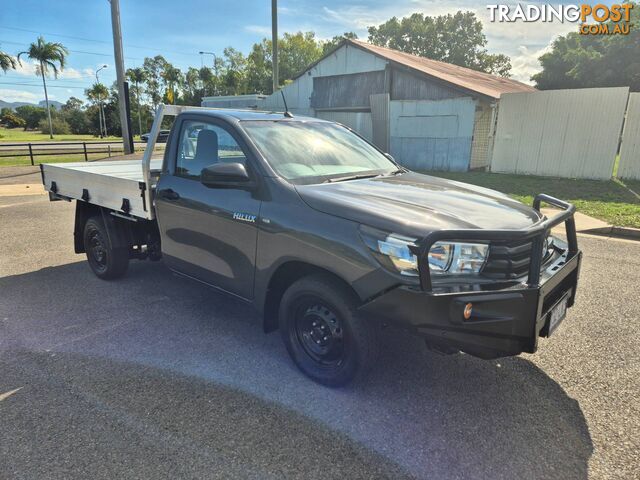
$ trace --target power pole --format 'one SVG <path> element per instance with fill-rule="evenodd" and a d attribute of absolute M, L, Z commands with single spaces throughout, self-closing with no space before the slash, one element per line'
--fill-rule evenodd
<path fill-rule="evenodd" d="M 277 9 L 277 0 L 272 0 L 272 61 L 273 83 L 273 92 L 275 92 L 279 89 L 279 85 L 278 56 L 278 32 Z"/>
<path fill-rule="evenodd" d="M 120 22 L 120 17 L 119 0 L 109 0 L 111 5 L 112 28 L 114 44 L 114 53 L 118 87 L 120 118 L 122 131 L 123 147 L 126 154 L 133 153 L 131 132 L 130 125 L 130 120 L 127 111 L 127 101 L 126 96 L 128 92 L 125 86 L 125 74 L 123 56 L 123 51 L 122 36 Z"/>

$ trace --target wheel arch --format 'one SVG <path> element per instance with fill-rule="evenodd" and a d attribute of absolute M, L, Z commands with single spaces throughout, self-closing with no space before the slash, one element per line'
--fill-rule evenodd
<path fill-rule="evenodd" d="M 84 231 L 85 225 L 88 219 L 101 213 L 101 209 L 99 206 L 85 202 L 80 201 L 76 201 L 74 228 L 74 250 L 76 254 L 85 253 L 84 240 Z"/>
<path fill-rule="evenodd" d="M 285 262 L 278 266 L 271 276 L 266 290 L 262 309 L 263 317 L 263 326 L 265 333 L 269 333 L 278 329 L 278 317 L 280 302 L 284 293 L 291 284 L 304 277 L 316 274 L 322 275 L 330 277 L 343 287 L 360 302 L 361 299 L 352 286 L 345 280 L 337 274 L 325 268 L 303 261 L 292 260 Z"/>

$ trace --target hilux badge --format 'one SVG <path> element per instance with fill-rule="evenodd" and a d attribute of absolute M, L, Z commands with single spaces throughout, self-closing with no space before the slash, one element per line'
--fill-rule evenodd
<path fill-rule="evenodd" d="M 256 216 L 245 213 L 239 212 L 234 212 L 233 215 L 233 219 L 251 223 L 255 223 L 256 221 Z"/>

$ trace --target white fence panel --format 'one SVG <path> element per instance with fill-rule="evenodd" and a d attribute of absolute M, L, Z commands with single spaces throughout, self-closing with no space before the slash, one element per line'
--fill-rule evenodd
<path fill-rule="evenodd" d="M 577 89 L 505 94 L 500 99 L 491 170 L 497 172 L 575 178 L 607 179 L 611 178 L 629 91 L 628 87 Z"/>
<path fill-rule="evenodd" d="M 640 180 L 640 93 L 631 93 L 630 95 L 620 154 L 620 162 L 617 176 L 620 178 L 632 179 L 636 179 Z"/>

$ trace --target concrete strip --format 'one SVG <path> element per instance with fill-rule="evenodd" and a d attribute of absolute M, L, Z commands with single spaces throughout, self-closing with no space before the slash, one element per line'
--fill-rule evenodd
<path fill-rule="evenodd" d="M 42 184 L 14 184 L 12 185 L 0 185 L 0 197 L 18 196 L 33 195 L 43 195 L 47 193 L 44 189 Z"/>

